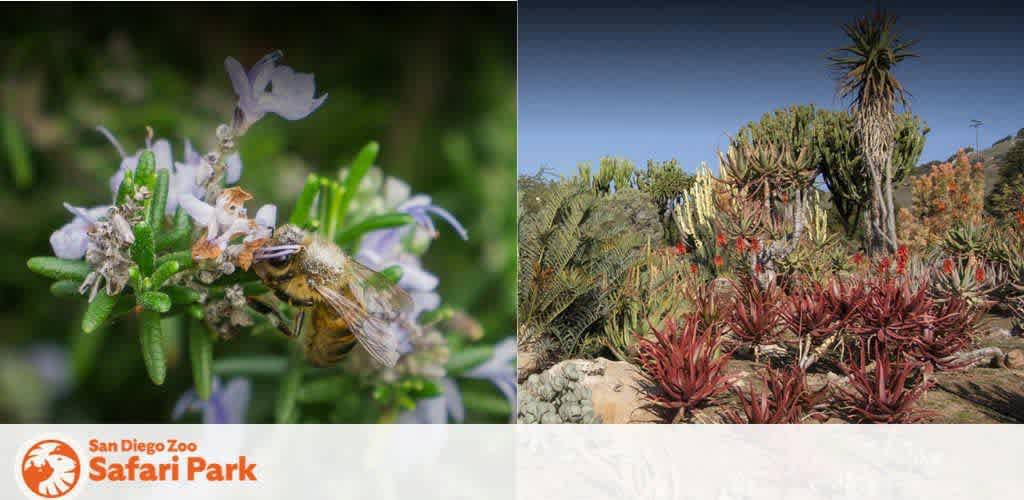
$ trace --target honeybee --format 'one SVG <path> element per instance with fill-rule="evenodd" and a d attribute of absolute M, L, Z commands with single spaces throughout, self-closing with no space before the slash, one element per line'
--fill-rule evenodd
<path fill-rule="evenodd" d="M 299 309 L 294 325 L 290 332 L 282 321 L 278 326 L 287 335 L 301 339 L 306 358 L 316 366 L 330 366 L 336 364 L 359 343 L 376 362 L 389 367 L 394 366 L 399 356 L 397 338 L 387 325 L 412 308 L 412 298 L 385 276 L 368 268 L 346 254 L 336 245 L 318 235 L 308 233 L 293 225 L 282 225 L 274 231 L 270 243 L 256 251 L 253 261 L 253 270 L 279 299 Z M 254 301 L 253 307 L 267 314 L 276 314 L 266 302 Z M 311 312 L 312 331 L 301 332 L 307 310 Z"/>

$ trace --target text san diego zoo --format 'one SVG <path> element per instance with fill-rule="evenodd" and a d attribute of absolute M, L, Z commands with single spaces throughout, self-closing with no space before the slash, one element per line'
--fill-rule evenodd
<path fill-rule="evenodd" d="M 90 439 L 89 479 L 93 481 L 183 481 L 236 482 L 257 481 L 256 464 L 247 462 L 247 457 L 241 455 L 229 462 L 210 460 L 201 454 L 198 443 L 173 439 L 162 441 L 146 441 L 134 439 L 125 439 L 109 441 Z"/>

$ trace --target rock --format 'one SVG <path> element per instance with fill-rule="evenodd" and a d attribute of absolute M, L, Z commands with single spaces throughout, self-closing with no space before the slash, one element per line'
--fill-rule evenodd
<path fill-rule="evenodd" d="M 645 408 L 649 403 L 638 390 L 643 378 L 637 369 L 628 363 L 619 361 L 613 361 L 603 358 L 592 360 L 567 360 L 557 364 L 567 368 L 566 372 L 574 374 L 578 371 L 582 376 L 581 383 L 591 391 L 592 411 L 605 423 L 650 423 L 659 422 L 663 420 Z"/>
<path fill-rule="evenodd" d="M 1011 334 L 1010 330 L 1006 328 L 993 328 L 990 332 L 988 336 L 991 338 L 999 339 L 1006 338 L 1010 338 Z"/>
<path fill-rule="evenodd" d="M 1024 368 L 1024 352 L 1020 349 L 1013 349 L 1006 353 L 1005 360 L 1005 366 L 1010 369 L 1020 369 Z"/>
<path fill-rule="evenodd" d="M 517 354 L 517 374 L 518 382 L 521 383 L 527 379 L 532 374 L 539 372 L 541 368 L 540 364 L 540 360 L 537 354 L 529 351 L 519 351 Z"/>

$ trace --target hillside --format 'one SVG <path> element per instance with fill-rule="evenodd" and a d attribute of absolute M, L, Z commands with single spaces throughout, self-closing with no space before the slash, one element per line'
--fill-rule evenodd
<path fill-rule="evenodd" d="M 1024 140 L 1024 128 L 1015 134 L 994 143 L 990 146 L 981 150 L 980 152 L 971 151 L 967 154 L 972 163 L 981 161 L 985 168 L 985 186 L 986 194 L 992 190 L 998 178 L 998 166 L 1002 158 L 1012 147 L 1018 141 Z M 909 206 L 911 201 L 910 179 L 905 179 L 896 189 L 894 193 L 897 206 L 904 207 Z M 918 166 L 911 177 L 923 175 L 931 171 L 932 167 L 942 162 L 932 161 Z M 955 157 L 956 152 L 954 150 L 946 161 L 952 161 Z"/>

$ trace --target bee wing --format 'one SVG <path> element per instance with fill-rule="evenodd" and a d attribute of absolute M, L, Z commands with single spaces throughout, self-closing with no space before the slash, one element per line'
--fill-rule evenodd
<path fill-rule="evenodd" d="M 353 259 L 349 258 L 346 263 L 348 272 L 352 275 L 349 288 L 355 299 L 373 314 L 389 321 L 396 319 L 404 313 L 413 310 L 413 299 L 407 292 L 400 288 L 384 275 L 369 268 Z"/>
<path fill-rule="evenodd" d="M 398 340 L 393 331 L 388 328 L 388 321 L 367 311 L 359 304 L 337 291 L 325 286 L 313 285 L 314 289 L 324 298 L 326 303 L 338 314 L 344 319 L 360 344 L 371 356 L 374 360 L 387 367 L 393 367 L 398 359 Z"/>

